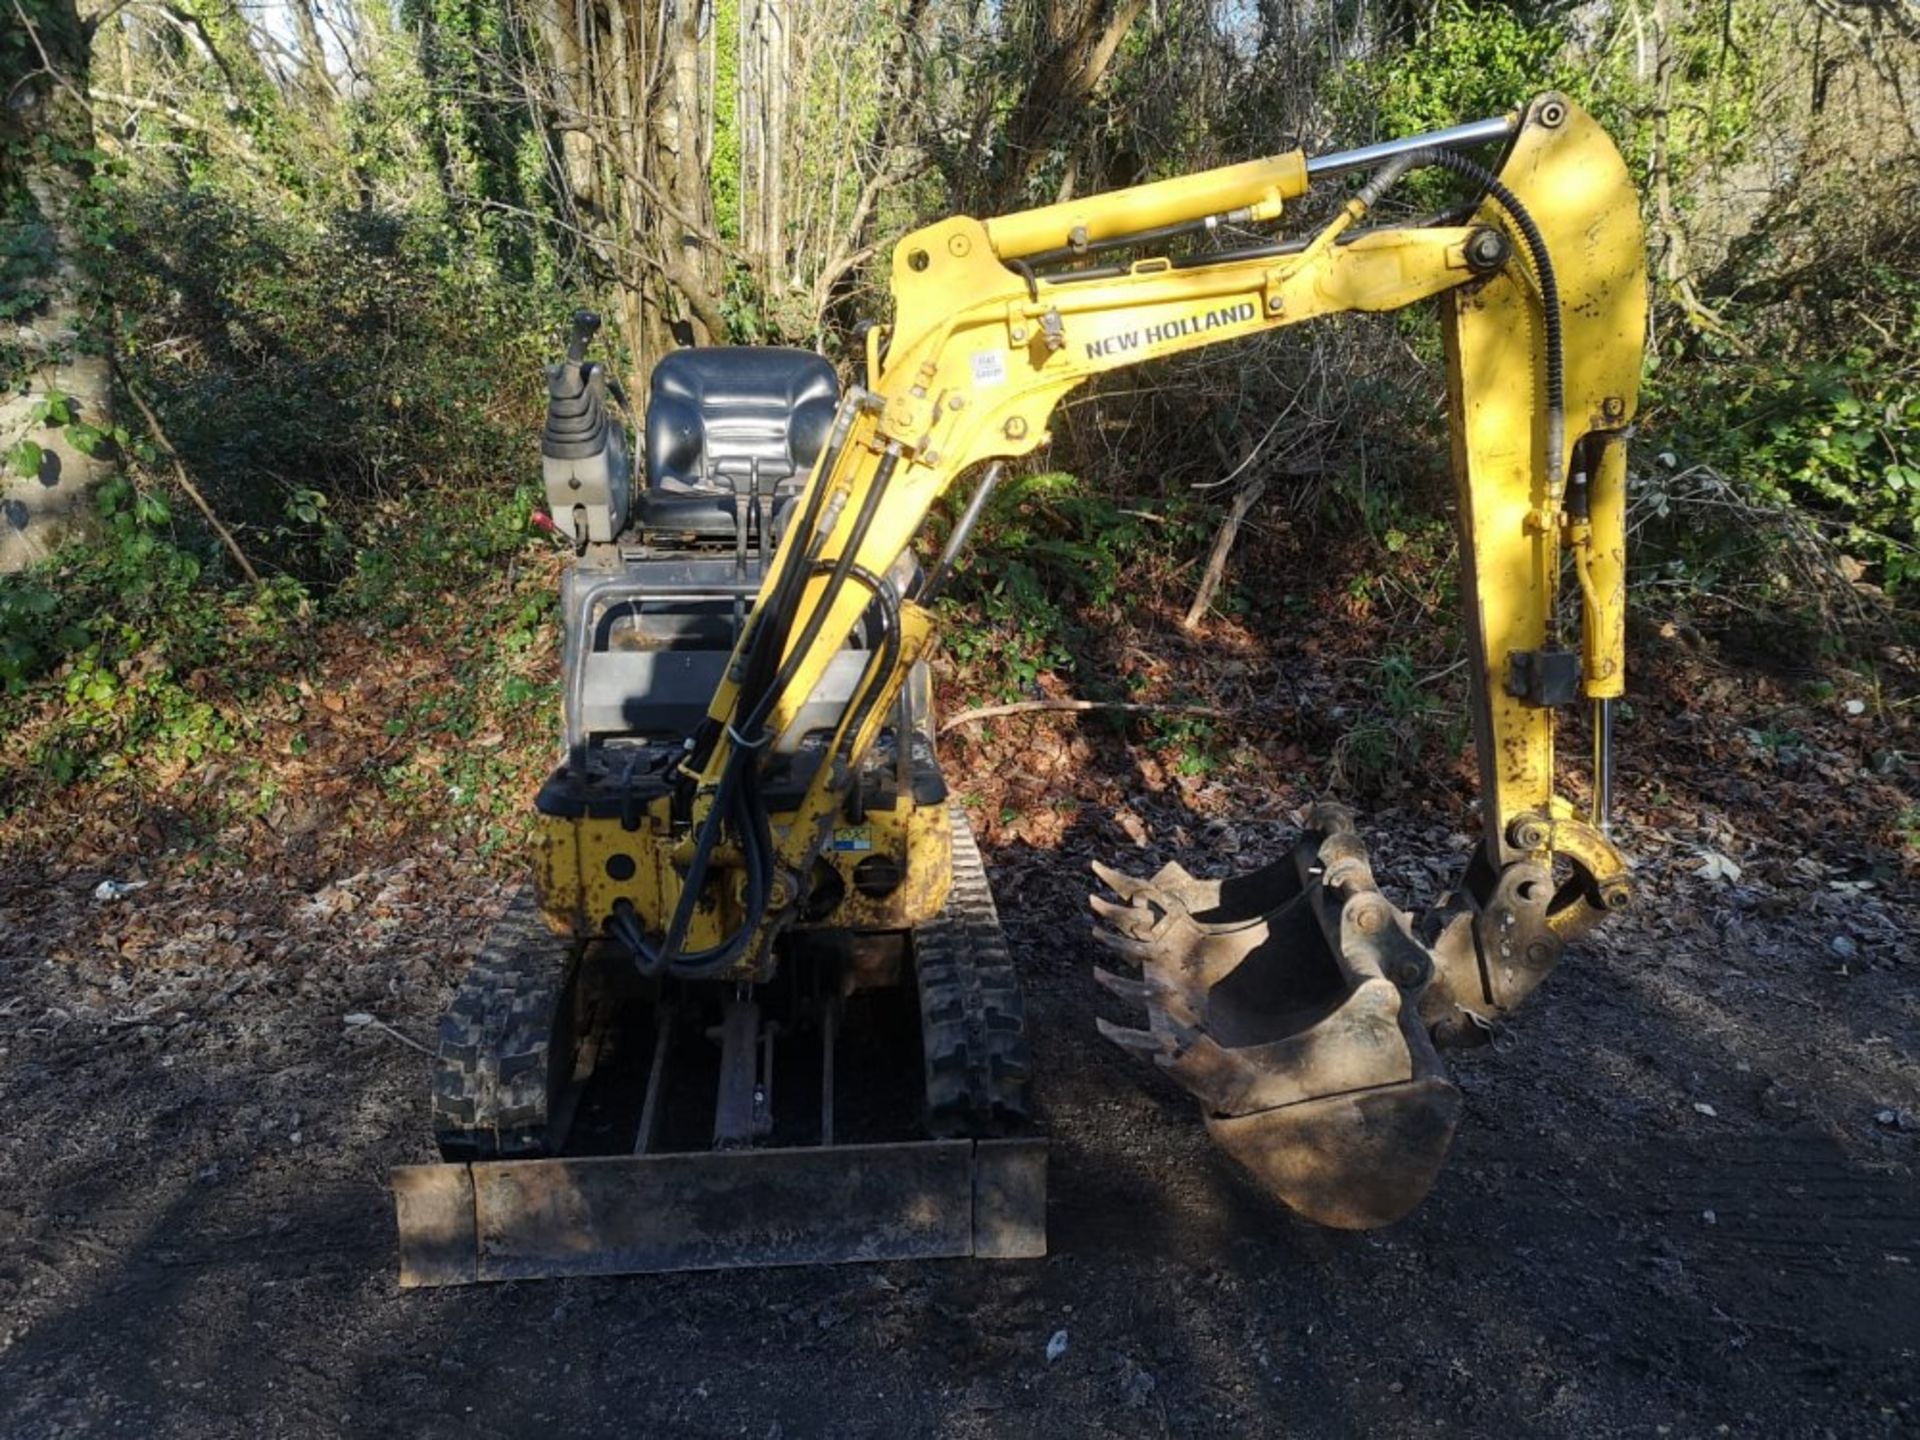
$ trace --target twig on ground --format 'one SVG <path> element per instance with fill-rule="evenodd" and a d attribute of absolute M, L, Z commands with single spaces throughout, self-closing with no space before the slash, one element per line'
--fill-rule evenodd
<path fill-rule="evenodd" d="M 263 585 L 262 578 L 248 559 L 231 533 L 215 514 L 204 496 L 190 478 L 181 459 L 162 427 L 156 414 L 129 380 L 126 384 L 127 392 L 141 412 L 156 444 L 171 460 L 177 481 L 216 533 L 250 582 L 257 587 Z"/>
<path fill-rule="evenodd" d="M 1044 712 L 1086 712 L 1103 711 L 1127 713 L 1165 713 L 1198 715 L 1218 719 L 1235 719 L 1235 712 L 1202 705 L 1119 702 L 1103 702 L 1068 699 L 1047 699 L 1016 702 L 973 708 L 948 717 L 939 727 L 942 734 L 962 725 L 988 719 L 1018 714 Z"/>
<path fill-rule="evenodd" d="M 1196 629 L 1210 607 L 1224 575 L 1225 566 L 1238 531 L 1250 510 L 1264 492 L 1265 480 L 1256 480 L 1237 491 L 1227 516 L 1220 527 L 1193 602 L 1182 623 L 1184 629 L 1190 632 Z"/>
<path fill-rule="evenodd" d="M 433 1055 L 432 1049 L 395 1028 L 377 1017 L 365 1012 L 354 1012 L 343 1017 L 343 1022 L 350 1028 L 372 1028 L 377 1029 L 406 1045 L 424 1054 Z"/>

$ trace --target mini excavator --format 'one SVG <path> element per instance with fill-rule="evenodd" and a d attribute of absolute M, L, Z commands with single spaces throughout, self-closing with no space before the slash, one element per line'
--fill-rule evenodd
<path fill-rule="evenodd" d="M 1315 1223 L 1365 1229 L 1403 1217 L 1435 1183 L 1461 1108 L 1439 1053 L 1480 1036 L 1538 986 L 1570 944 L 1631 899 L 1627 862 L 1610 840 L 1611 708 L 1624 686 L 1625 457 L 1647 327 L 1643 240 L 1636 197 L 1618 150 L 1580 107 L 1549 93 L 1520 112 L 1333 155 L 1294 152 L 986 220 L 957 216 L 908 234 L 892 252 L 892 323 L 868 330 L 861 382 L 845 388 L 822 357 L 784 348 L 687 348 L 657 362 L 643 418 L 589 353 L 597 321 L 579 316 L 566 361 L 551 368 L 542 468 L 553 522 L 577 550 L 562 584 L 564 756 L 538 794 L 532 882 L 486 939 L 445 1014 L 432 1067 L 431 1114 L 442 1162 L 394 1171 L 404 1284 L 933 1256 L 1023 1257 L 1044 1253 L 1047 1143 L 1029 1104 L 1030 1064 L 1017 974 L 973 837 L 940 769 L 928 668 L 937 599 L 1005 467 L 1045 443 L 1052 411 L 1076 385 L 1123 367 L 1328 316 L 1438 302 L 1443 324 L 1483 833 L 1455 892 L 1416 918 L 1382 894 L 1352 816 L 1322 805 L 1285 859 L 1211 881 L 1171 865 L 1145 880 L 1099 866 L 1096 937 L 1128 966 L 1093 977 L 1143 1017 L 1102 1031 L 1196 1096 L 1211 1136 L 1267 1192 Z M 1591 707 L 1592 802 L 1576 807 L 1556 787 L 1555 713 Z M 1405 224 L 1372 219 L 1382 199 L 1413 170 L 1447 171 L 1462 200 L 1451 212 Z M 930 508 L 966 476 L 973 488 L 937 555 L 915 554 Z M 1295 207 L 1317 187 L 1334 187 L 1333 205 Z M 1289 234 L 1295 208 L 1332 217 Z"/>

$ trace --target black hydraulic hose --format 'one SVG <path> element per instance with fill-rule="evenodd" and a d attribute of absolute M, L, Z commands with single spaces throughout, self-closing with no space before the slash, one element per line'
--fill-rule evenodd
<path fill-rule="evenodd" d="M 650 978 L 670 969 L 684 978 L 695 978 L 690 971 L 719 973 L 730 967 L 742 950 L 765 909 L 771 876 L 771 852 L 760 844 L 765 832 L 739 803 L 744 771 L 751 771 L 748 752 L 739 747 L 729 757 L 709 812 L 703 821 L 679 899 L 658 951 L 647 945 L 643 934 L 627 939 L 640 974 Z M 717 846 L 721 823 L 731 819 L 741 840 L 747 878 L 746 921 L 734 934 L 717 945 L 691 954 L 680 954 L 712 855 Z"/>
<path fill-rule="evenodd" d="M 858 552 L 878 512 L 899 460 L 898 448 L 891 447 L 881 461 L 821 595 L 809 615 L 798 640 L 794 642 L 773 681 L 736 733 L 757 744 L 755 737 L 780 694 L 787 688 L 807 653 L 818 638 L 854 564 Z"/>
<path fill-rule="evenodd" d="M 891 584 L 860 565 L 854 565 L 848 577 L 866 589 L 878 602 L 881 598 L 881 586 Z M 874 647 L 875 638 L 884 639 L 888 617 L 882 613 L 878 620 L 878 629 L 869 634 L 863 630 L 863 639 L 868 650 Z M 814 574 L 828 574 L 832 567 L 822 562 L 816 562 L 812 568 Z M 862 624 L 871 626 L 874 607 L 870 607 L 869 611 L 862 619 Z M 893 613 L 897 616 L 897 598 Z"/>
<path fill-rule="evenodd" d="M 774 855 L 770 828 L 764 803 L 760 798 L 758 769 L 750 760 L 739 767 L 737 796 L 730 818 L 741 837 L 749 888 L 747 914 L 740 927 L 721 944 L 699 953 L 667 957 L 666 966 L 675 977 L 684 980 L 716 979 L 728 974 L 746 948 L 765 913 L 770 891 Z M 692 886 L 682 895 L 698 893 Z"/>
<path fill-rule="evenodd" d="M 870 612 L 879 611 L 880 645 L 875 649 L 869 636 L 870 654 L 858 680 L 858 702 L 843 718 L 840 738 L 833 753 L 825 758 L 824 764 L 846 767 L 848 818 L 854 824 L 865 824 L 866 814 L 861 774 L 852 763 L 857 738 L 873 711 L 886 677 L 897 664 L 902 645 L 898 591 L 889 580 L 874 587 L 875 603 Z"/>
<path fill-rule="evenodd" d="M 1526 246 L 1538 277 L 1545 323 L 1546 396 L 1549 412 L 1547 471 L 1550 491 L 1557 495 L 1564 475 L 1565 425 L 1565 371 L 1563 325 L 1557 280 L 1543 235 L 1523 203 L 1490 169 L 1451 150 L 1426 147 L 1405 152 L 1391 161 L 1362 189 L 1370 204 L 1408 169 L 1429 167 L 1445 169 L 1477 183 L 1508 213 Z"/>
<path fill-rule="evenodd" d="M 706 978 L 725 973 L 741 953 L 765 913 L 773 867 L 770 825 L 758 797 L 757 754 L 771 738 L 761 733 L 764 721 L 823 628 L 827 617 L 853 568 L 857 552 L 872 524 L 898 462 L 898 449 L 890 449 L 879 467 L 825 587 L 796 643 L 745 721 L 732 729 L 732 745 L 710 808 L 702 823 L 676 908 L 658 951 L 646 944 L 644 935 L 622 936 L 644 977 L 670 971 L 681 978 Z M 679 954 L 723 824 L 730 821 L 740 837 L 748 884 L 745 922 L 726 940 L 705 950 L 685 955 Z M 790 574 L 810 578 L 813 566 L 798 563 Z"/>
<path fill-rule="evenodd" d="M 763 805 L 758 803 L 757 753 L 772 739 L 762 731 L 766 718 L 823 629 L 827 617 L 855 566 L 855 557 L 872 524 L 898 462 L 898 450 L 889 450 L 882 460 L 819 599 L 785 661 L 750 714 L 732 732 L 733 749 L 703 827 L 661 953 L 663 966 L 684 978 L 701 978 L 728 969 L 765 913 L 765 892 L 770 889 L 772 858 L 770 828 Z M 746 920 L 732 938 L 706 952 L 680 957 L 675 953 L 688 925 L 718 835 L 721 816 L 732 819 L 745 851 L 750 895 Z M 794 574 L 811 579 L 813 565 L 796 565 Z M 736 815 L 728 802 L 738 794 L 747 800 Z M 749 777 L 744 786 L 739 782 L 743 769 Z M 751 897 L 758 886 L 758 903 Z M 764 844 L 764 854 L 754 854 Z"/>
<path fill-rule="evenodd" d="M 769 655 L 778 656 L 787 631 L 780 621 L 790 613 L 798 577 L 803 577 L 810 567 L 797 563 L 783 573 L 780 585 L 765 604 L 757 607 L 749 623 L 748 643 L 741 674 L 743 694 L 751 693 L 746 687 L 764 684 Z M 851 394 L 841 401 L 818 474 L 818 483 L 809 486 L 806 504 L 797 524 L 787 532 L 803 544 L 811 538 L 846 442 L 858 401 Z M 719 738 L 721 727 L 709 718 L 697 733 L 685 763 L 693 769 L 703 768 Z"/>
<path fill-rule="evenodd" d="M 634 951 L 643 975 L 659 972 L 650 963 L 684 980 L 718 978 L 729 970 L 764 915 L 773 862 L 770 822 L 759 794 L 758 752 L 771 737 L 764 737 L 758 745 L 735 747 L 708 819 L 723 815 L 741 837 L 749 884 L 746 922 L 725 942 L 704 952 L 681 956 L 673 952 L 684 938 L 681 911 L 686 910 L 690 921 L 691 901 L 703 883 L 712 845 L 697 845 L 671 927 L 660 952 Z M 864 724 L 878 696 L 877 679 L 896 663 L 901 645 L 898 592 L 891 582 L 853 565 L 846 575 L 873 593 L 880 611 L 881 646 L 863 669 L 861 699 L 844 730 L 841 748 L 826 763 L 851 753 L 851 739 Z"/>
<path fill-rule="evenodd" d="M 880 646 L 871 655 L 862 672 L 858 701 L 843 730 L 840 747 L 829 761 L 843 757 L 850 761 L 854 739 L 865 724 L 877 702 L 881 679 L 897 662 L 902 642 L 899 615 L 900 601 L 897 589 L 889 579 L 863 575 L 863 579 L 872 586 L 880 613 L 882 633 Z"/>
<path fill-rule="evenodd" d="M 632 928 L 640 944 L 627 940 L 641 974 L 651 976 L 666 971 L 683 980 L 713 979 L 726 975 L 744 951 L 767 908 L 773 870 L 773 850 L 770 827 L 758 792 L 759 772 L 747 753 L 732 756 L 710 816 L 716 842 L 720 820 L 730 821 L 740 837 L 747 879 L 746 914 L 741 926 L 717 945 L 689 954 L 679 953 L 694 902 L 704 884 L 706 867 L 714 847 L 704 826 L 671 926 L 658 952 L 648 947 L 636 924 Z"/>
<path fill-rule="evenodd" d="M 730 969 L 764 915 L 773 864 L 773 846 L 767 810 L 759 795 L 758 746 L 738 749 L 727 773 L 737 781 L 733 802 L 724 814 L 740 835 L 747 864 L 750 892 L 746 921 L 727 941 L 706 951 L 684 956 L 666 954 L 662 963 L 677 979 L 690 980 L 721 978 Z M 890 664 L 899 652 L 898 597 L 891 584 L 856 566 L 849 577 L 872 591 L 881 607 L 886 661 Z M 682 899 L 683 905 L 705 879 L 704 867 L 690 866 Z M 864 710 L 855 719 L 855 728 L 865 720 Z M 714 813 L 721 812 L 720 796 L 716 795 Z"/>
<path fill-rule="evenodd" d="M 788 568 L 764 609 L 767 619 L 763 646 L 745 680 L 741 698 L 758 698 L 756 687 L 764 687 L 773 658 L 781 653 L 791 629 L 792 608 L 828 536 L 815 534 L 833 477 L 844 447 L 844 436 L 836 433 L 820 473 L 820 483 L 810 497 L 797 525 L 788 532 L 805 547 L 796 563 Z M 846 403 L 850 418 L 852 401 Z"/>

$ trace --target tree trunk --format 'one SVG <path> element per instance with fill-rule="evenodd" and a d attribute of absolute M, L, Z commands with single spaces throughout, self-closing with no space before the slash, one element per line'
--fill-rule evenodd
<path fill-rule="evenodd" d="M 299 40 L 299 79 L 316 116 L 331 128 L 339 95 L 329 69 L 325 44 L 321 36 L 312 0 L 294 0 L 289 7 L 294 19 Z"/>
<path fill-rule="evenodd" d="M 0 505 L 0 571 L 14 572 L 41 559 L 64 540 L 86 530 L 94 516 L 90 491 L 110 472 L 111 370 L 105 350 L 104 301 L 85 251 L 84 216 L 95 140 L 88 95 L 91 28 L 81 20 L 73 0 L 22 0 L 28 30 L 27 74 L 0 75 L 10 102 L 0 114 L 0 198 L 7 230 L 14 231 L 20 291 L 38 297 L 38 304 L 15 320 L 23 364 L 0 394 L 0 456 L 6 460 L 6 483 Z"/>
<path fill-rule="evenodd" d="M 665 92 L 650 118 L 656 158 L 653 173 L 667 203 L 661 225 L 662 271 L 687 306 L 694 340 L 702 344 L 726 343 L 726 326 L 720 310 L 722 259 L 713 245 L 715 222 L 711 186 L 699 152 L 708 95 L 700 76 L 700 0 L 677 0 L 673 19 L 665 28 Z"/>
<path fill-rule="evenodd" d="M 1146 9 L 1147 0 L 1045 0 L 1038 20 L 1037 53 L 1030 62 L 1027 83 L 1006 124 L 1006 148 L 995 187 L 999 209 L 1015 209 L 1037 201 L 1029 192 L 1035 172 L 1053 147 L 1072 144 L 1092 123 L 1091 102 L 1129 30 Z"/>
<path fill-rule="evenodd" d="M 536 79 L 537 99 L 559 141 L 553 180 L 563 222 L 589 258 L 629 351 L 629 381 L 636 394 L 657 356 L 681 343 L 725 342 L 726 326 L 721 305 L 725 272 L 705 154 L 712 89 L 701 34 L 702 0 L 524 0 L 542 39 L 545 59 Z"/>
<path fill-rule="evenodd" d="M 740 182 L 745 221 L 741 228 L 741 243 L 768 295 L 786 280 L 788 261 L 785 168 L 789 142 L 788 100 L 792 79 L 787 11 L 784 0 L 745 0 L 741 25 L 739 122 L 741 138 Z"/>

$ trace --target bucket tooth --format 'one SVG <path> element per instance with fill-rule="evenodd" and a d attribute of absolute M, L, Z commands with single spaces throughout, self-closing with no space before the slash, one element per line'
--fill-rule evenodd
<path fill-rule="evenodd" d="M 1157 891 L 1169 894 L 1177 894 L 1197 883 L 1191 875 L 1176 862 L 1170 862 L 1149 878 L 1134 877 L 1094 860 L 1090 865 L 1099 880 L 1123 899 L 1130 901 Z"/>
<path fill-rule="evenodd" d="M 1134 904 L 1117 904 L 1098 895 L 1090 896 L 1090 906 L 1098 917 L 1122 935 L 1136 938 L 1143 933 L 1150 933 L 1160 919 L 1159 915 L 1151 907 Z"/>
<path fill-rule="evenodd" d="M 1135 938 L 1096 926 L 1092 932 L 1095 942 L 1141 968 L 1160 961 L 1163 956 L 1162 947 L 1155 943 Z"/>
<path fill-rule="evenodd" d="M 1178 1045 L 1171 1035 L 1161 1032 L 1119 1026 L 1097 1016 L 1095 1022 L 1098 1033 L 1122 1049 L 1146 1055 L 1163 1056 L 1171 1054 Z"/>
<path fill-rule="evenodd" d="M 1100 1021 L 1102 1034 L 1153 1062 L 1200 1100 L 1213 1138 L 1271 1193 L 1310 1219 L 1342 1228 L 1366 1228 L 1399 1219 L 1428 1192 L 1447 1153 L 1460 1106 L 1419 1013 L 1435 964 L 1408 917 L 1381 894 L 1349 811 L 1316 807 L 1311 829 L 1284 860 L 1226 880 L 1198 880 L 1172 865 L 1145 881 L 1096 865 L 1096 873 L 1127 905 L 1093 898 L 1100 943 L 1141 966 L 1138 981 L 1095 970 L 1106 989 L 1147 1009 L 1149 1029 L 1132 1031 Z"/>
<path fill-rule="evenodd" d="M 1166 993 L 1164 988 L 1149 980 L 1135 980 L 1096 966 L 1093 972 L 1095 980 L 1106 990 L 1122 999 L 1144 1005 L 1153 1004 L 1163 999 Z"/>

